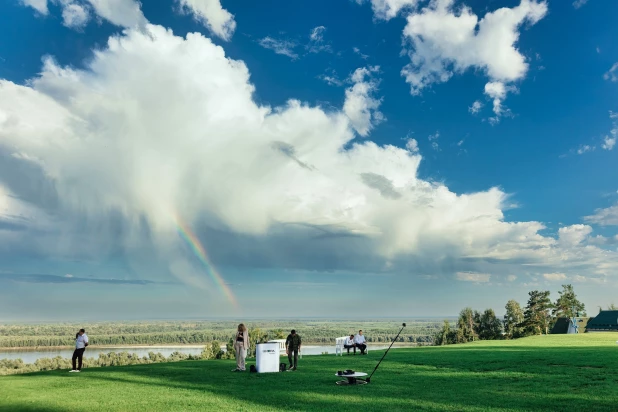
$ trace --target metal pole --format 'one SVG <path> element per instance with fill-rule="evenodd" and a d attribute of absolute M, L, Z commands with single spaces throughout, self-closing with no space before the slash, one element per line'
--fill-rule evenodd
<path fill-rule="evenodd" d="M 378 368 L 380 364 L 390 349 L 399 336 L 402 331 L 406 326 L 406 323 L 403 323 L 401 329 L 395 338 L 391 343 L 391 344 L 372 372 L 370 376 L 366 380 L 367 383 L 370 383 L 371 378 L 375 372 Z"/>

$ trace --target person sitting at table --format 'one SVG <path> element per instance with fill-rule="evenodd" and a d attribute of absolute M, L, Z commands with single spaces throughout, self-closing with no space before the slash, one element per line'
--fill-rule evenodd
<path fill-rule="evenodd" d="M 344 348 L 348 349 L 347 350 L 348 355 L 350 350 L 352 347 L 354 350 L 354 356 L 356 353 L 356 345 L 354 341 L 354 336 L 353 334 L 346 338 L 346 339 L 344 343 Z"/>
<path fill-rule="evenodd" d="M 365 351 L 367 347 L 365 338 L 361 329 L 359 332 L 355 337 L 354 340 L 355 345 L 361 350 L 361 355 L 366 355 Z"/>

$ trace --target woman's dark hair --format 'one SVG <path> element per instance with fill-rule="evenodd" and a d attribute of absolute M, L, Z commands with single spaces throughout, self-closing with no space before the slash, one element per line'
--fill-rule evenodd
<path fill-rule="evenodd" d="M 79 332 L 84 332 L 85 334 L 85 330 L 83 328 L 81 329 L 80 329 L 78 333 L 77 332 L 75 338 L 76 340 L 79 336 Z"/>

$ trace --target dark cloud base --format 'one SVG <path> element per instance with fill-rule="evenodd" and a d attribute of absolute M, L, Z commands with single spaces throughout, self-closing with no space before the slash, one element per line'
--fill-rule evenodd
<path fill-rule="evenodd" d="M 159 282 L 147 280 L 132 280 L 110 279 L 92 278 L 72 277 L 44 274 L 0 274 L 0 281 L 12 281 L 28 283 L 59 284 L 82 283 L 112 284 L 123 285 L 151 285 L 155 284 L 176 285 L 179 283 L 171 282 Z"/>

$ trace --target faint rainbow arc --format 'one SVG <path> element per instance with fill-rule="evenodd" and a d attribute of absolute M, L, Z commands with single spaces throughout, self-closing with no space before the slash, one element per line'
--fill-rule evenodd
<path fill-rule="evenodd" d="M 221 276 L 210 262 L 206 251 L 197 237 L 191 230 L 187 224 L 183 222 L 180 218 L 176 217 L 175 222 L 177 231 L 180 236 L 188 245 L 196 256 L 204 266 L 216 285 L 232 304 L 237 308 L 239 307 L 238 302 L 236 298 Z"/>

